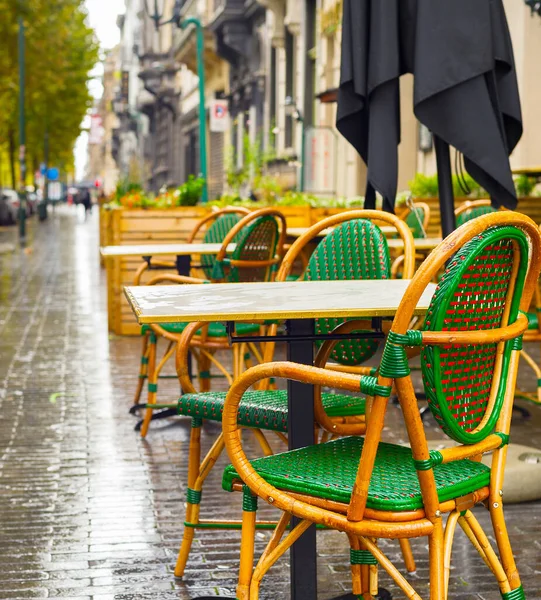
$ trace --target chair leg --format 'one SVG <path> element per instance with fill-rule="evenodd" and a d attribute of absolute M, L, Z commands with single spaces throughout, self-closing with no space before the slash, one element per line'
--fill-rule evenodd
<path fill-rule="evenodd" d="M 408 539 L 400 539 L 399 542 L 404 561 L 406 568 L 409 573 L 416 573 L 416 565 L 410 543 Z"/>
<path fill-rule="evenodd" d="M 360 597 L 363 593 L 362 576 L 362 561 L 361 563 L 362 554 L 360 540 L 355 536 L 351 535 L 349 536 L 350 546 L 350 559 L 352 583 L 352 590 L 353 594 Z"/>
<path fill-rule="evenodd" d="M 174 353 L 176 348 L 175 344 L 171 341 L 168 345 L 167 350 L 157 366 L 155 366 L 156 360 L 156 343 L 151 350 L 151 356 L 149 360 L 148 393 L 147 404 L 149 405 L 156 404 L 157 400 L 158 382 L 159 376 L 163 368 Z M 148 432 L 148 429 L 153 416 L 154 411 L 152 407 L 147 407 L 141 428 L 141 437 L 145 438 Z"/>
<path fill-rule="evenodd" d="M 133 405 L 135 406 L 139 404 L 142 391 L 144 387 L 144 384 L 147 379 L 148 375 L 149 349 L 149 339 L 150 335 L 148 332 L 143 335 L 141 361 L 139 372 L 138 382 L 136 390 L 134 397 Z"/>
<path fill-rule="evenodd" d="M 182 577 L 184 573 L 195 534 L 195 530 L 199 522 L 200 506 L 203 484 L 225 447 L 222 434 L 220 434 L 202 462 L 200 462 L 201 450 L 201 433 L 202 419 L 193 419 L 188 461 L 188 485 L 186 514 L 185 525 L 183 537 L 176 564 L 174 573 L 176 577 Z"/>
<path fill-rule="evenodd" d="M 429 555 L 430 577 L 430 600 L 445 600 L 444 569 L 444 540 L 442 518 L 440 517 L 435 521 L 433 531 L 429 536 Z"/>
<path fill-rule="evenodd" d="M 201 435 L 202 419 L 192 419 L 192 425 L 189 448 L 188 463 L 188 487 L 186 507 L 186 523 L 195 524 L 199 521 L 199 507 L 201 496 L 201 491 L 195 490 L 195 484 L 199 475 L 200 467 L 201 443 Z M 184 573 L 185 568 L 192 544 L 195 532 L 194 527 L 189 527 L 185 525 L 184 529 L 182 542 L 179 551 L 174 573 L 175 577 L 182 577 Z"/>
<path fill-rule="evenodd" d="M 523 591 L 511 548 L 500 502 L 497 508 L 490 506 L 490 511 L 495 535 L 501 558 L 501 563 L 481 526 L 469 509 L 464 516 L 459 518 L 459 523 L 472 543 L 495 576 L 504 600 L 524 600 L 525 596 Z"/>
<path fill-rule="evenodd" d="M 239 578 L 237 588 L 237 600 L 248 600 L 251 599 L 250 590 L 253 572 L 254 552 L 256 525 L 257 503 L 258 501 L 257 496 L 253 496 L 250 490 L 245 486 L 243 494 L 243 509 L 240 560 Z"/>
<path fill-rule="evenodd" d="M 276 562 L 302 535 L 312 524 L 312 522 L 305 520 L 299 522 L 288 534 L 283 540 L 282 537 L 286 529 L 290 519 L 290 514 L 284 513 L 280 519 L 272 537 L 265 551 L 260 558 L 251 579 L 249 600 L 258 600 L 260 584 L 264 576 L 268 571 Z"/>
<path fill-rule="evenodd" d="M 211 381 L 210 377 L 211 359 L 207 356 L 206 351 L 201 353 L 199 358 L 198 367 L 199 388 L 201 392 L 207 392 L 211 390 Z"/>

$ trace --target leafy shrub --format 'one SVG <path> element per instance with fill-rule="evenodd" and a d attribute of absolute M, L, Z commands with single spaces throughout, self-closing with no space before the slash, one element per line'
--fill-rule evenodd
<path fill-rule="evenodd" d="M 174 194 L 177 200 L 176 203 L 177 206 L 196 206 L 201 199 L 205 184 L 205 180 L 202 178 L 196 178 L 192 175 L 190 175 L 187 181 L 176 190 Z"/>
<path fill-rule="evenodd" d="M 531 196 L 537 184 L 537 179 L 524 174 L 520 174 L 515 179 L 515 184 L 517 195 L 520 197 L 526 197 Z"/>

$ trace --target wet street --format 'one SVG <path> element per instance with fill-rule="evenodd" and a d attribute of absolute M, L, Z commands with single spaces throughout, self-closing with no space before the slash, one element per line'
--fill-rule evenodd
<path fill-rule="evenodd" d="M 107 329 L 105 273 L 99 266 L 97 213 L 85 223 L 76 210 L 61 207 L 45 224 L 31 223 L 28 250 L 0 256 L 0 599 L 57 598 L 84 600 L 186 600 L 201 595 L 234 597 L 238 565 L 239 535 L 236 531 L 198 531 L 184 580 L 176 582 L 172 572 L 183 528 L 190 420 L 179 418 L 153 424 L 145 441 L 133 430 L 137 419 L 128 413 L 137 381 L 140 339 L 109 336 Z M 541 600 L 541 502 L 509 506 L 507 512 L 511 540 L 528 600 Z M 454 547 L 450 597 L 462 600 L 495 600 L 501 598 L 495 580 L 460 531 Z M 340 533 L 319 533 L 319 599 L 329 599 L 350 590 L 347 540 Z M 213 514 L 232 519 L 240 516 L 241 496 L 220 490 L 223 459 L 210 477 L 203 496 L 202 517 Z M 515 417 L 510 441 L 541 448 L 541 408 L 521 403 L 531 411 L 531 418 Z M 261 600 L 288 599 L 289 568 L 283 559 L 263 581 Z M 413 544 L 418 570 L 411 578 L 424 599 L 428 597 L 426 544 L 424 540 Z M 405 440 L 398 407 L 392 406 L 385 433 L 389 439 Z M 160 400 L 176 401 L 178 387 L 173 379 L 160 386 Z M 401 565 L 397 543 L 382 541 L 382 548 Z M 204 428 L 206 448 L 215 437 L 220 426 L 208 423 Z M 521 370 L 521 386 L 533 390 L 536 383 L 530 371 Z M 1 229 L 0 242 L 17 241 L 15 228 Z M 402 597 L 386 576 L 381 576 L 382 585 Z M 270 534 L 258 533 L 258 551 Z M 431 438 L 440 435 L 433 421 L 429 422 Z M 484 524 L 488 523 L 482 509 L 476 509 Z"/>

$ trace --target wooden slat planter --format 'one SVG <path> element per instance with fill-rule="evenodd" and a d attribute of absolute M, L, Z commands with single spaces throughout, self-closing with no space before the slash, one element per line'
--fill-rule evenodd
<path fill-rule="evenodd" d="M 103 239 L 100 232 L 100 238 L 106 242 L 102 245 L 123 245 L 180 243 L 185 242 L 198 221 L 210 212 L 209 208 L 198 206 L 163 210 L 149 209 L 102 211 L 110 215 L 105 217 Z M 118 335 L 138 335 L 140 330 L 123 294 L 123 286 L 133 284 L 136 270 L 141 263 L 140 258 L 108 258 L 107 263 L 108 310 L 109 330 Z M 175 260 L 171 257 L 154 257 L 158 260 Z M 159 272 L 151 272 L 151 278 Z"/>
<path fill-rule="evenodd" d="M 439 198 L 424 198 L 419 200 L 429 205 L 430 209 L 430 220 L 427 233 L 427 237 L 437 237 L 441 235 L 441 221 L 439 205 Z M 536 223 L 541 224 L 541 198 L 537 197 L 524 197 L 519 199 L 517 211 L 528 216 L 533 219 Z M 472 199 L 464 198 L 455 198 L 455 208 Z"/>

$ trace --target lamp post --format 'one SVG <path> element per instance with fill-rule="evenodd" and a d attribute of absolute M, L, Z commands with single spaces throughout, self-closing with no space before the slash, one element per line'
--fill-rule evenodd
<path fill-rule="evenodd" d="M 182 0 L 176 0 L 173 11 L 173 15 L 171 19 L 166 21 L 162 21 L 163 15 L 163 3 L 161 11 L 159 5 L 159 0 L 154 0 L 154 12 L 152 15 L 149 10 L 147 0 L 145 0 L 145 8 L 148 15 L 154 22 L 157 31 L 160 27 L 169 23 L 173 23 L 183 30 L 190 26 L 194 26 L 196 31 L 196 45 L 197 67 L 199 94 L 199 120 L 200 152 L 200 174 L 204 181 L 202 196 L 202 203 L 208 202 L 208 170 L 206 136 L 205 84 L 204 49 L 204 28 L 199 18 L 191 17 L 184 19 L 181 18 Z"/>
<path fill-rule="evenodd" d="M 291 96 L 287 96 L 285 100 L 286 113 L 290 116 L 292 116 L 295 121 L 301 125 L 301 155 L 300 160 L 301 164 L 300 169 L 300 178 L 299 191 L 304 192 L 305 188 L 305 155 L 306 151 L 305 142 L 305 123 L 304 118 L 300 110 L 297 106 L 295 101 Z"/>
<path fill-rule="evenodd" d="M 25 188 L 26 180 L 26 163 L 25 156 L 26 150 L 25 121 L 25 29 L 22 16 L 20 16 L 18 22 L 18 51 L 19 73 L 19 156 L 20 178 L 19 201 L 19 232 L 20 242 L 24 244 L 26 237 L 26 192 Z"/>

